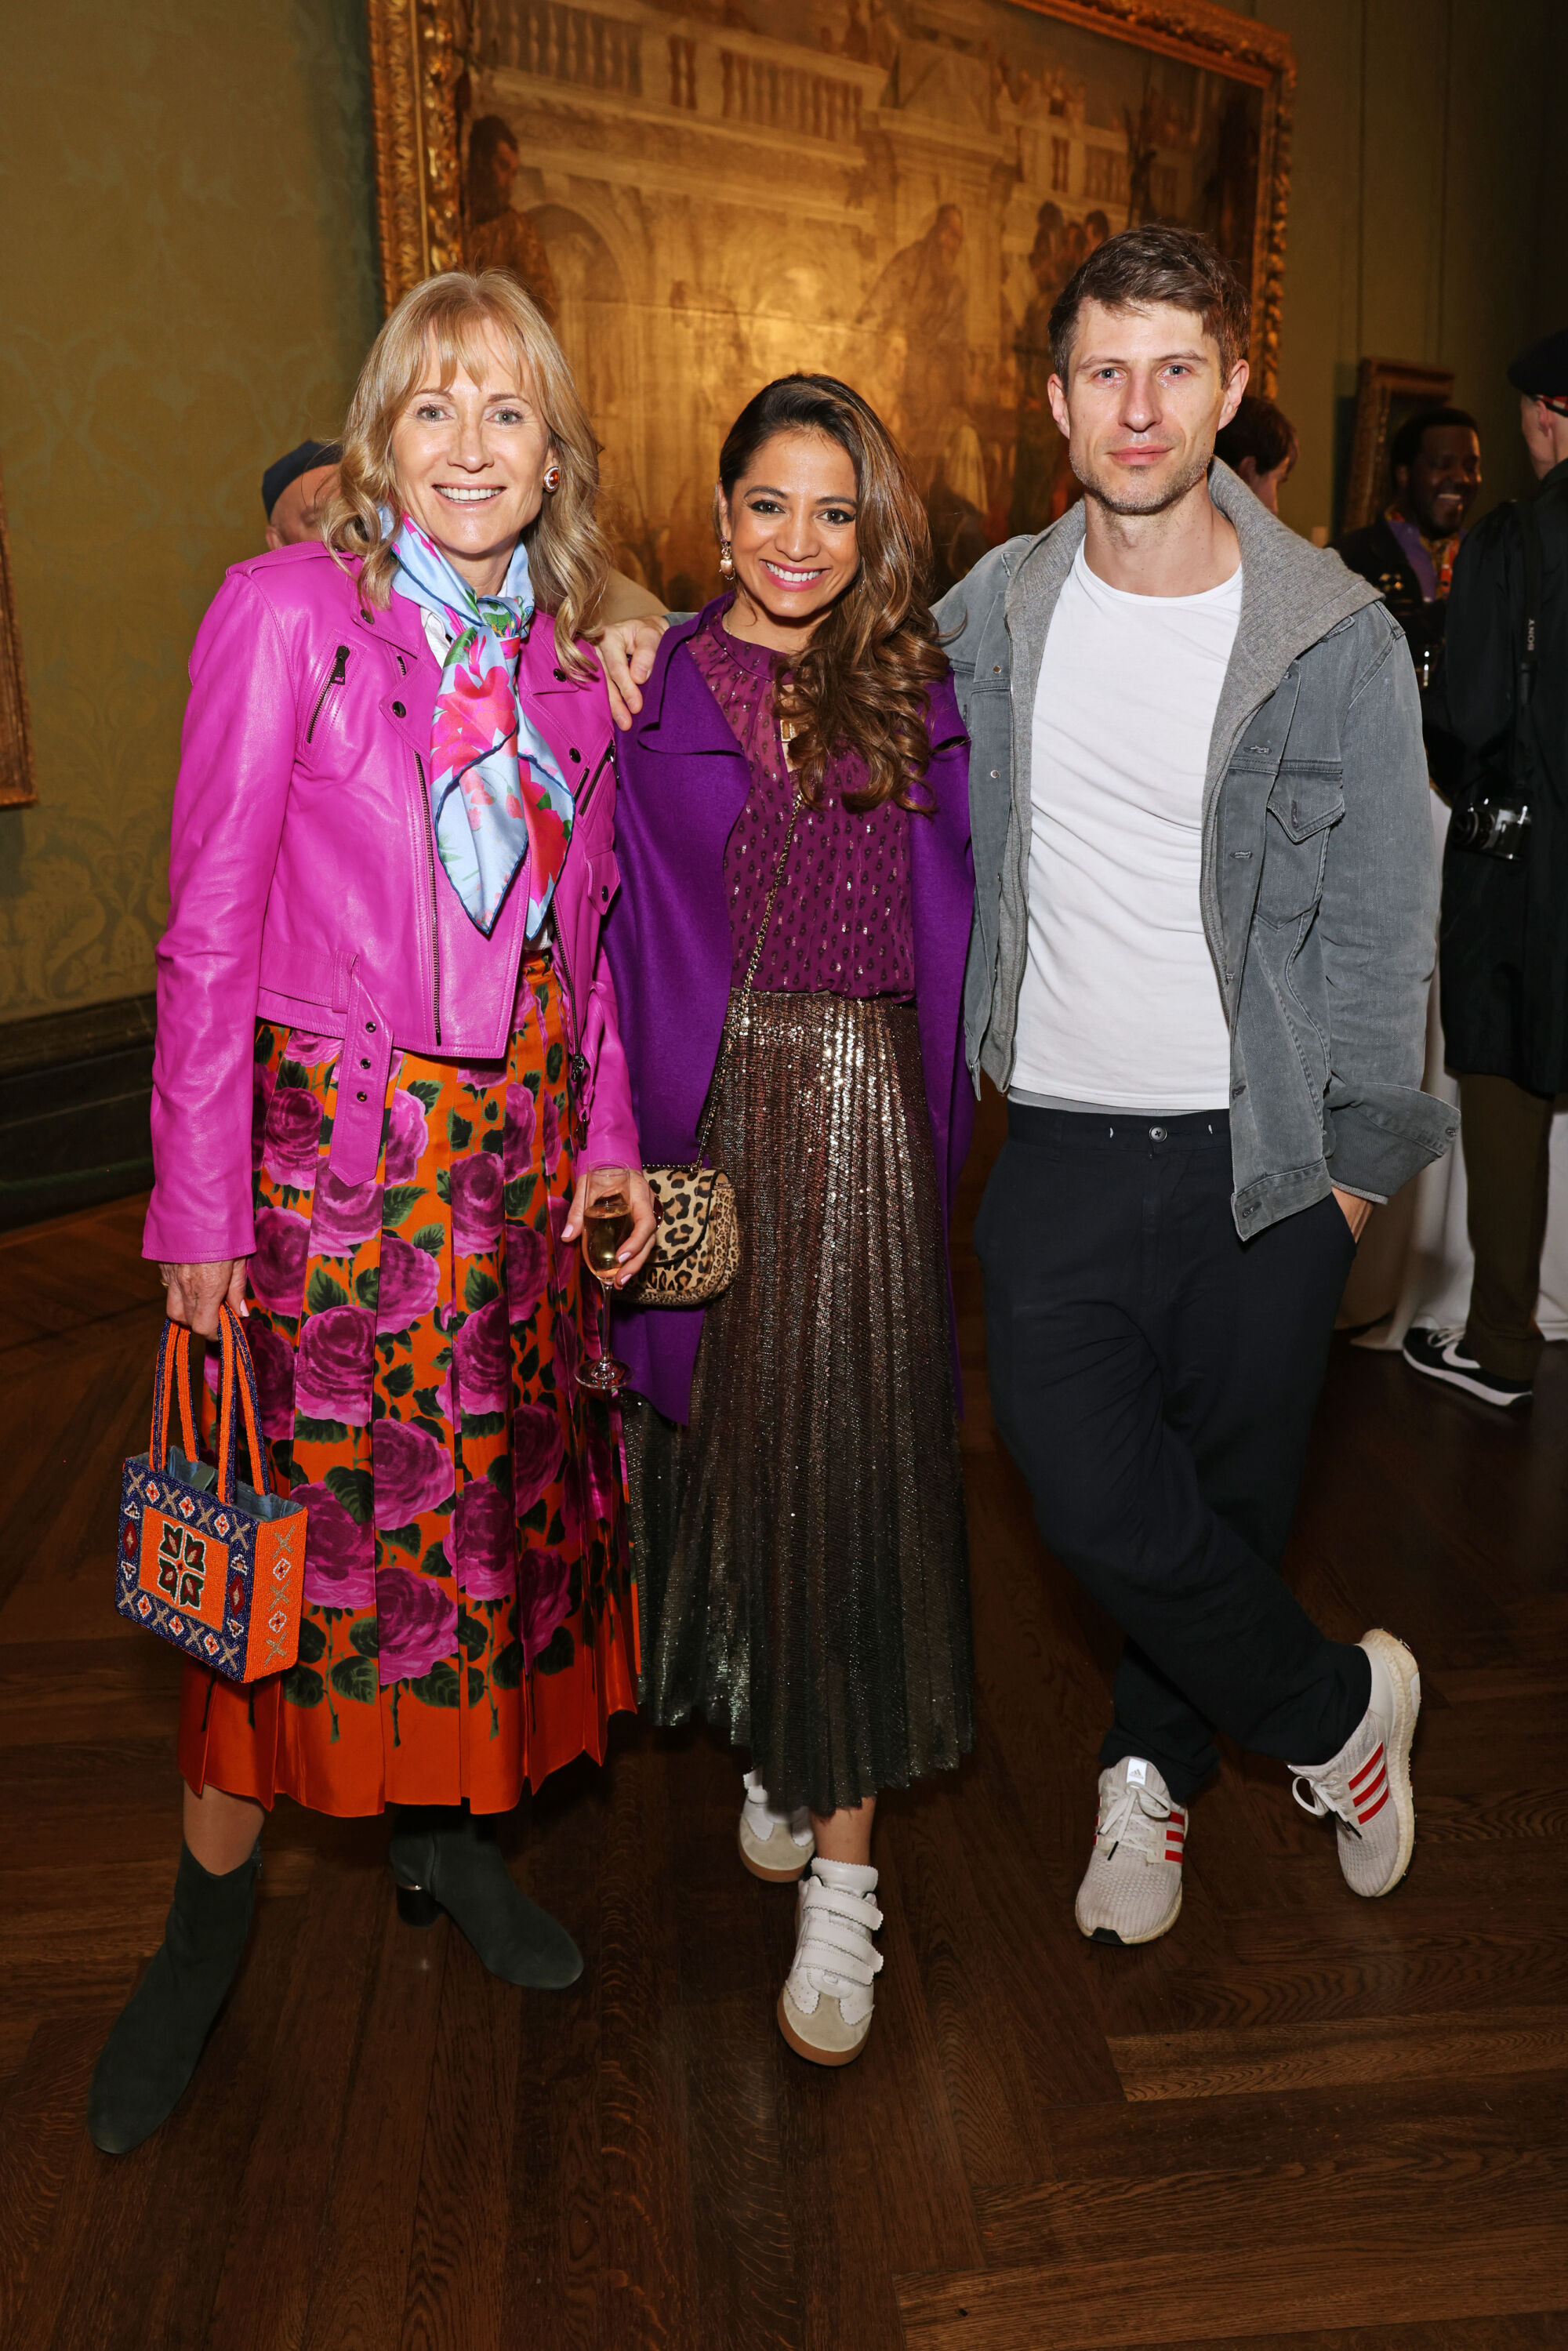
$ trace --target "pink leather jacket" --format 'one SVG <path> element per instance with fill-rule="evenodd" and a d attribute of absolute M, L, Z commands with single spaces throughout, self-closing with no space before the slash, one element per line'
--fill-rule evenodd
<path fill-rule="evenodd" d="M 524 942 L 526 892 L 515 886 L 488 940 L 475 927 L 435 859 L 425 782 L 438 671 L 415 606 L 394 594 L 386 611 L 361 609 L 355 579 L 312 542 L 265 555 L 232 569 L 196 635 L 172 820 L 170 923 L 158 949 L 158 1018 L 152 1126 L 155 1184 L 144 1233 L 144 1254 L 162 1260 L 210 1263 L 254 1249 L 251 1130 L 256 1017 L 345 1040 L 329 1165 L 348 1183 L 369 1181 L 377 1165 L 391 1057 L 399 1049 L 467 1061 L 504 1055 Z M 611 977 L 599 947 L 600 923 L 616 891 L 613 733 L 601 679 L 578 680 L 558 664 L 552 626 L 540 614 L 523 653 L 520 675 L 534 716 L 576 787 L 577 823 L 551 909 L 555 956 L 571 1007 L 590 1155 L 635 1166 L 641 1157 Z"/>

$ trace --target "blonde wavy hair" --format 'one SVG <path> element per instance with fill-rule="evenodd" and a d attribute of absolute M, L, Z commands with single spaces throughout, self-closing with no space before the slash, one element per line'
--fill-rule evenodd
<path fill-rule="evenodd" d="M 328 505 L 323 538 L 336 559 L 360 559 L 359 592 L 365 604 L 386 607 L 396 566 L 391 542 L 382 534 L 381 508 L 401 517 L 402 504 L 392 453 L 393 429 L 410 397 L 426 376 L 433 350 L 441 385 L 450 384 L 461 368 L 481 381 L 492 338 L 517 363 L 520 382 L 531 383 L 561 478 L 523 533 L 538 610 L 553 616 L 558 658 L 579 675 L 588 669 L 574 643 L 601 596 L 610 568 L 609 546 L 594 515 L 599 486 L 599 448 L 570 368 L 542 315 L 514 277 L 493 268 L 476 274 L 453 271 L 427 279 L 405 295 L 381 329 L 362 369 L 346 415 L 337 490 Z"/>

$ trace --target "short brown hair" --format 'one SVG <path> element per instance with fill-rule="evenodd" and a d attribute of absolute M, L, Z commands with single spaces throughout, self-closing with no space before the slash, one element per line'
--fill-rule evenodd
<path fill-rule="evenodd" d="M 1227 378 L 1249 350 L 1251 300 L 1234 268 L 1207 235 L 1169 224 L 1152 223 L 1128 228 L 1110 237 L 1089 255 L 1065 284 L 1051 310 L 1049 329 L 1055 373 L 1066 382 L 1080 310 L 1090 300 L 1112 310 L 1141 309 L 1166 303 L 1197 313 L 1218 346 L 1223 377 Z"/>
<path fill-rule="evenodd" d="M 1295 428 L 1274 402 L 1249 392 L 1243 397 L 1231 422 L 1219 429 L 1215 444 L 1216 455 L 1237 472 L 1246 458 L 1251 457 L 1260 475 L 1272 473 L 1298 453 L 1299 442 Z"/>

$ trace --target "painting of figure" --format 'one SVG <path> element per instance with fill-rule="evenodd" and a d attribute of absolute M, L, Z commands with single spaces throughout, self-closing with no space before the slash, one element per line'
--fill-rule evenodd
<path fill-rule="evenodd" d="M 1278 329 L 1290 55 L 1284 36 L 1209 6 L 1170 5 L 1147 44 L 1107 0 L 466 0 L 455 74 L 466 94 L 458 141 L 465 257 L 511 269 L 553 321 L 587 394 L 603 448 L 610 521 L 622 567 L 677 604 L 699 601 L 713 586 L 712 490 L 719 433 L 769 377 L 798 368 L 838 374 L 872 401 L 904 444 L 927 501 L 938 571 L 948 579 L 1008 532 L 1042 528 L 1077 494 L 1047 399 L 1050 308 L 1069 276 L 1095 246 L 1130 222 L 1163 217 L 1206 228 L 1253 284 L 1259 314 L 1253 372 L 1267 386 Z"/>

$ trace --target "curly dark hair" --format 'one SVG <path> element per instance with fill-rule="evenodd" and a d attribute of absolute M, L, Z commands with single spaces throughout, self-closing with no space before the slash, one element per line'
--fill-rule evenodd
<path fill-rule="evenodd" d="M 848 453 L 856 474 L 858 572 L 793 663 L 787 685 L 780 664 L 775 688 L 775 715 L 796 723 L 790 759 L 807 805 L 816 806 L 830 754 L 846 747 L 862 757 L 869 773 L 864 789 L 845 797 L 845 805 L 862 812 L 893 799 L 904 809 L 931 812 L 920 791 L 931 757 L 925 714 L 929 688 L 947 669 L 928 601 L 931 548 L 927 517 L 904 455 L 869 404 L 852 388 L 831 376 L 796 373 L 769 383 L 748 402 L 727 434 L 720 455 L 719 481 L 727 502 L 768 440 L 788 431 L 819 432 Z"/>

